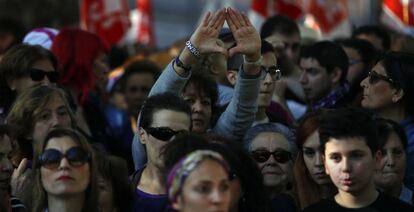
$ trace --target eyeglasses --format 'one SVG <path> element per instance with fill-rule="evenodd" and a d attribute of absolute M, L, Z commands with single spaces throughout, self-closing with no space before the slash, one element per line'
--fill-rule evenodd
<path fill-rule="evenodd" d="M 46 75 L 49 80 L 50 82 L 55 83 L 56 83 L 59 77 L 59 75 L 57 71 L 45 71 L 38 69 L 33 68 L 31 69 L 30 70 L 30 76 L 33 81 L 39 81 L 43 80 Z"/>
<path fill-rule="evenodd" d="M 370 71 L 369 73 L 368 71 L 368 76 L 369 82 L 370 84 L 374 84 L 381 80 L 388 82 L 394 85 L 396 84 L 394 80 L 389 77 L 385 76 L 379 74 L 374 71 Z"/>
<path fill-rule="evenodd" d="M 128 92 L 135 93 L 138 91 L 141 91 L 143 93 L 148 93 L 150 90 L 150 88 L 143 86 L 132 86 L 127 88 Z"/>
<path fill-rule="evenodd" d="M 48 149 L 43 152 L 41 156 L 39 156 L 39 162 L 40 166 L 41 166 L 48 169 L 55 169 L 59 167 L 60 163 L 63 158 L 66 158 L 71 166 L 75 167 L 79 167 L 83 165 L 88 162 L 89 162 L 90 158 L 90 155 L 84 150 L 80 147 L 72 147 L 64 153 L 64 154 L 59 151 L 55 149 Z"/>
<path fill-rule="evenodd" d="M 291 159 L 292 157 L 291 153 L 287 151 L 281 150 L 274 151 L 272 152 L 265 150 L 255 150 L 257 151 L 253 151 L 250 153 L 252 158 L 256 161 L 260 163 L 266 162 L 270 157 L 272 154 L 277 163 L 285 163 Z"/>
<path fill-rule="evenodd" d="M 149 127 L 145 129 L 147 133 L 148 133 L 157 139 L 163 141 L 169 141 L 173 136 L 187 132 L 188 131 L 184 130 L 175 131 L 170 128 L 166 127 Z"/>
<path fill-rule="evenodd" d="M 282 75 L 281 71 L 280 70 L 277 66 L 271 66 L 267 68 L 263 66 L 261 66 L 261 70 L 265 73 L 267 73 L 262 75 L 264 76 L 263 77 L 262 80 L 265 80 L 267 74 L 269 74 L 270 74 L 271 77 L 273 81 L 277 81 L 277 80 L 281 79 Z"/>

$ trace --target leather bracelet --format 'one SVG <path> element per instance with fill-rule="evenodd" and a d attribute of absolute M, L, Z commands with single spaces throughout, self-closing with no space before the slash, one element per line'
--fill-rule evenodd
<path fill-rule="evenodd" d="M 191 40 L 188 40 L 185 45 L 186 45 L 187 49 L 197 58 L 201 57 L 200 56 L 200 53 L 198 49 L 195 47 L 194 46 L 190 41 Z"/>
<path fill-rule="evenodd" d="M 246 58 L 247 57 L 243 56 L 244 62 L 244 64 L 248 65 L 261 66 L 262 64 L 263 56 L 259 56 L 261 57 L 256 61 L 251 62 L 251 61 L 246 60 Z"/>
<path fill-rule="evenodd" d="M 183 62 L 179 59 L 179 56 L 177 56 L 174 61 L 174 62 L 177 66 L 178 67 L 182 68 L 182 70 L 183 68 L 185 72 L 189 72 L 191 70 L 191 66 L 185 66 Z"/>

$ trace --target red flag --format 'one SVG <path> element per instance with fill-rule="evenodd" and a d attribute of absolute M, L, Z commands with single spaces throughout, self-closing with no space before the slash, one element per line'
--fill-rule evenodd
<path fill-rule="evenodd" d="M 81 6 L 80 15 L 82 28 L 99 35 L 113 45 L 118 43 L 127 31 L 130 26 L 129 13 L 128 5 L 126 0 L 81 0 Z"/>
<path fill-rule="evenodd" d="M 137 39 L 138 43 L 145 44 L 145 45 L 154 46 L 155 42 L 155 39 L 153 29 L 153 24 L 152 7 L 151 0 L 136 0 L 136 5 L 138 14 Z"/>
<path fill-rule="evenodd" d="M 348 19 L 347 3 L 346 0 L 310 0 L 308 9 L 308 13 L 313 16 L 315 22 L 321 31 L 325 34 L 330 33 L 334 30 L 341 24 Z"/>
<path fill-rule="evenodd" d="M 381 21 L 387 25 L 391 28 L 396 30 L 402 33 L 411 34 L 409 35 L 414 36 L 414 0 L 383 0 L 383 13 L 381 16 Z"/>
<path fill-rule="evenodd" d="M 249 18 L 252 22 L 255 28 L 259 30 L 266 19 L 277 14 L 288 16 L 297 21 L 303 16 L 303 13 L 301 5 L 303 0 L 252 0 L 251 7 L 249 14 Z"/>

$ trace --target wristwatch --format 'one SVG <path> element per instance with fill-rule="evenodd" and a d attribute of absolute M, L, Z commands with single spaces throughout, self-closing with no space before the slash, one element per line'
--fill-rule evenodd
<path fill-rule="evenodd" d="M 191 70 L 191 66 L 185 66 L 183 62 L 179 59 L 179 56 L 177 56 L 174 61 L 175 64 L 179 67 L 183 69 L 184 69 L 185 72 L 189 72 Z"/>

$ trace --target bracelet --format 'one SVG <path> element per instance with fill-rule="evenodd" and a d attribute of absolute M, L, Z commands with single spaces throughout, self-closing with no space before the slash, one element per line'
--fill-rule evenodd
<path fill-rule="evenodd" d="M 174 62 L 177 66 L 178 67 L 182 68 L 182 70 L 183 68 L 185 72 L 189 72 L 191 70 L 191 66 L 185 66 L 183 62 L 179 59 L 179 56 L 178 55 L 174 61 Z"/>
<path fill-rule="evenodd" d="M 247 61 L 245 56 L 243 56 L 244 62 L 244 64 L 248 65 L 261 66 L 263 58 L 263 56 L 259 56 L 261 57 L 256 61 L 250 62 L 252 61 Z"/>
<path fill-rule="evenodd" d="M 195 47 L 194 46 L 190 41 L 191 40 L 188 40 L 185 45 L 186 45 L 187 49 L 197 58 L 201 57 L 200 56 L 200 53 L 198 49 Z"/>

